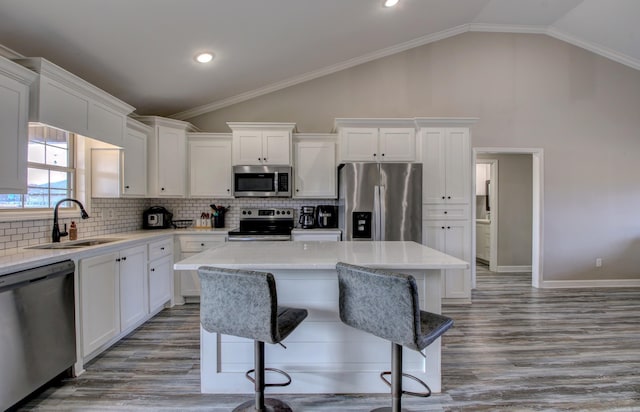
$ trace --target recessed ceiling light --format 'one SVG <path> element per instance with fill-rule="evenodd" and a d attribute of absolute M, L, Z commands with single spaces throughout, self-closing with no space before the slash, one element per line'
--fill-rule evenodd
<path fill-rule="evenodd" d="M 399 1 L 400 0 L 384 0 L 384 4 L 383 2 L 384 7 L 392 7 L 396 5 Z"/>
<path fill-rule="evenodd" d="M 207 52 L 203 52 L 205 53 L 200 53 L 195 56 L 195 60 L 200 63 L 207 63 L 213 60 L 213 53 Z"/>

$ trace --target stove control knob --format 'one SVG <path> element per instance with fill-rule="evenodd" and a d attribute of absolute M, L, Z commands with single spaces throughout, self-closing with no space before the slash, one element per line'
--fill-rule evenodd
<path fill-rule="evenodd" d="M 249 211 L 247 212 L 249 216 L 250 215 L 252 214 L 252 211 Z"/>
<path fill-rule="evenodd" d="M 291 211 L 287 211 L 287 214 L 290 215 L 291 213 Z"/>

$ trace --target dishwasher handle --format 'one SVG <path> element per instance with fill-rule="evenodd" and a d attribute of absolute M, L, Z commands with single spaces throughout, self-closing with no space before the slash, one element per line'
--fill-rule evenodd
<path fill-rule="evenodd" d="M 71 260 L 67 260 L 65 261 L 12 273 L 0 276 L 0 293 L 18 288 L 25 284 L 39 282 L 47 279 L 51 279 L 60 276 L 66 275 L 75 271 L 75 263 Z"/>

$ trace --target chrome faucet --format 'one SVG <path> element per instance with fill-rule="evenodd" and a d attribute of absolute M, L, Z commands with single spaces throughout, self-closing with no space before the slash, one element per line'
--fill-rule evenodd
<path fill-rule="evenodd" d="M 66 223 L 64 232 L 60 232 L 58 221 L 58 208 L 60 204 L 64 202 L 69 201 L 76 203 L 80 207 L 81 213 L 81 219 L 88 219 L 89 217 L 83 206 L 81 202 L 75 199 L 70 198 L 66 198 L 57 202 L 54 209 L 54 217 L 52 235 L 52 242 L 60 242 L 60 238 L 68 235 L 68 232 L 66 230 Z"/>

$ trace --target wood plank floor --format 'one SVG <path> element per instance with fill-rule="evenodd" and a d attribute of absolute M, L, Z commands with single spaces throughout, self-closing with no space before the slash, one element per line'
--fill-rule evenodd
<path fill-rule="evenodd" d="M 479 270 L 478 287 L 473 293 L 473 305 L 444 307 L 444 313 L 454 318 L 455 326 L 443 338 L 443 393 L 427 398 L 403 397 L 404 406 L 411 411 L 554 410 L 599 411 L 640 411 L 640 288 L 543 290 L 531 288 L 530 274 L 497 274 Z M 89 364 L 85 374 L 47 389 L 20 406 L 19 410 L 62 411 L 229 411 L 249 396 L 204 395 L 199 393 L 199 350 L 198 305 L 187 305 L 166 310 Z M 388 395 L 289 395 L 280 397 L 298 411 L 364 411 L 389 404 Z"/>

